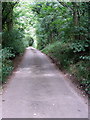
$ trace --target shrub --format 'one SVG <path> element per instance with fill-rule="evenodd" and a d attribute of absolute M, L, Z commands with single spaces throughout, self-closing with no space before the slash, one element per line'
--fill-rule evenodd
<path fill-rule="evenodd" d="M 74 55 L 71 49 L 70 48 L 68 43 L 60 42 L 56 41 L 58 42 L 52 43 L 54 44 L 48 45 L 45 49 L 41 50 L 46 53 L 47 54 L 48 54 L 52 57 L 57 59 L 57 60 L 60 64 L 61 67 L 67 68 L 67 65 L 68 67 L 71 62 L 72 64 L 72 60 Z"/>
<path fill-rule="evenodd" d="M 7 31 L 2 34 L 2 39 L 3 39 L 2 43 L 2 47 L 12 47 L 12 52 L 15 54 L 19 54 L 24 52 L 25 48 L 24 42 L 23 38 L 24 38 L 23 32 L 21 32 L 18 30 L 14 30 L 7 32 Z"/>
<path fill-rule="evenodd" d="M 10 59 L 10 58 L 15 56 L 13 53 L 12 55 L 11 48 L 7 47 L 8 48 L 1 49 L 0 52 L 0 59 L 2 62 L 0 64 L 0 73 L 2 73 L 2 76 L 0 76 L 0 83 L 3 82 L 5 82 L 6 77 L 10 74 L 13 68 L 13 65 L 11 60 Z"/>
<path fill-rule="evenodd" d="M 80 61 L 75 64 L 71 65 L 69 71 L 70 69 L 70 73 L 72 73 L 75 77 L 76 75 L 78 82 L 79 80 L 80 85 L 84 87 L 83 88 L 89 95 L 90 93 L 90 71 L 89 73 L 90 69 L 90 63 L 87 61 Z"/>
<path fill-rule="evenodd" d="M 45 48 L 41 51 L 43 52 L 50 56 L 53 59 L 58 63 L 58 67 L 61 69 L 65 69 L 66 70 L 75 76 L 79 82 L 82 87 L 83 85 L 83 89 L 89 94 L 90 94 L 90 63 L 89 56 L 82 59 L 82 57 L 80 58 L 78 58 L 82 55 L 78 54 L 74 53 L 74 52 L 70 45 L 72 44 L 69 41 L 68 43 L 61 41 L 63 42 L 56 42 L 52 44 L 50 44 Z"/>
<path fill-rule="evenodd" d="M 2 80 L 3 83 L 5 81 L 7 76 L 10 74 L 13 69 L 13 67 L 12 58 L 13 58 L 17 55 L 23 53 L 27 45 L 27 42 L 24 37 L 23 32 L 21 32 L 18 30 L 13 30 L 11 31 L 7 31 L 3 32 L 2 37 L 3 41 L 2 42 L 2 49 L 0 51 L 0 58 L 2 62 L 2 65 L 0 65 L 0 71 L 2 74 L 1 78 Z"/>

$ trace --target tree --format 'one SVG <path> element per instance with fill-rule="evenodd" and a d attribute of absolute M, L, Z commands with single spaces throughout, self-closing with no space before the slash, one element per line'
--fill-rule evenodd
<path fill-rule="evenodd" d="M 7 29 L 9 32 L 13 27 L 13 9 L 17 3 L 18 2 L 2 2 L 2 21 L 3 29 Z"/>

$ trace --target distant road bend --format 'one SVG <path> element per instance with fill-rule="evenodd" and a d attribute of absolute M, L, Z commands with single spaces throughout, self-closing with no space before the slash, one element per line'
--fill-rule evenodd
<path fill-rule="evenodd" d="M 39 51 L 34 48 L 30 47 L 28 48 L 27 48 L 22 60 L 22 61 L 12 76 L 3 93 L 3 118 L 88 118 L 88 106 L 84 101 L 77 93 L 74 88 L 70 86 L 68 82 L 65 78 L 63 74 L 58 70 L 48 57 Z"/>

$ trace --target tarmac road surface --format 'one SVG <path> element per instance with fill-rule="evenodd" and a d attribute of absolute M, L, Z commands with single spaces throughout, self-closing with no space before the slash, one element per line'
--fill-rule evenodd
<path fill-rule="evenodd" d="M 3 93 L 3 104 L 2 117 L 5 118 L 88 118 L 88 106 L 84 101 L 70 85 L 63 75 L 55 66 L 48 57 L 39 51 L 31 47 L 30 47 L 28 48 L 27 48 L 22 60 L 22 61 L 17 69 L 13 74 Z"/>

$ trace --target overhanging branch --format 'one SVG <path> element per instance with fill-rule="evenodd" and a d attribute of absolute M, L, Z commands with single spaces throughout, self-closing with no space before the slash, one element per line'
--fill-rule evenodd
<path fill-rule="evenodd" d="M 75 10 L 64 2 L 62 2 L 58 0 L 57 0 L 58 2 L 59 3 L 63 6 L 68 8 L 70 11 L 74 11 Z"/>

